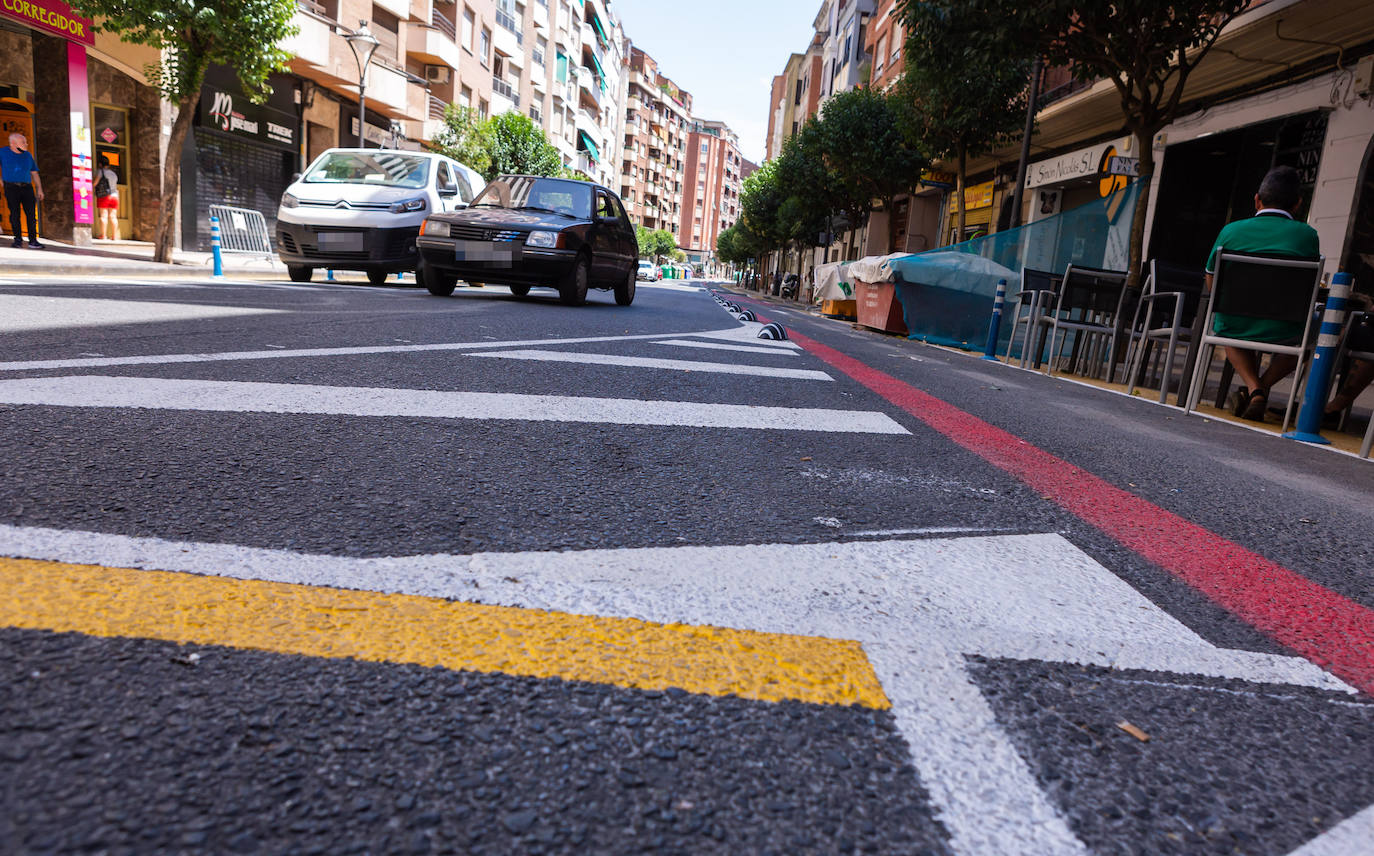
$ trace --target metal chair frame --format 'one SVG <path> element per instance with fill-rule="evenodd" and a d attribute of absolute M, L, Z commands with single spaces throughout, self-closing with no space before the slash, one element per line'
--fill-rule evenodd
<path fill-rule="evenodd" d="M 1128 375 L 1127 394 L 1133 395 L 1143 373 L 1147 353 L 1154 342 L 1164 343 L 1162 373 L 1156 372 L 1160 378 L 1159 404 L 1166 403 L 1171 382 L 1178 346 L 1190 342 L 1192 317 L 1186 316 L 1188 305 L 1192 302 L 1194 314 L 1200 308 L 1201 296 L 1205 286 L 1201 272 L 1197 273 L 1196 290 L 1186 286 L 1183 290 L 1157 291 L 1163 284 L 1191 274 L 1183 268 L 1165 265 L 1154 259 L 1149 262 L 1147 278 L 1130 327 L 1130 345 L 1126 359 Z M 1172 319 L 1168 326 L 1152 327 L 1159 303 L 1172 301 Z M 1161 354 L 1155 353 L 1155 364 L 1158 369 Z M 1190 372 L 1191 366 L 1184 366 L 1183 373 Z M 1144 314 L 1143 326 L 1141 322 L 1142 310 Z"/>
<path fill-rule="evenodd" d="M 1051 346 L 1045 372 L 1052 376 L 1060 359 L 1063 342 L 1067 341 L 1066 335 L 1061 338 L 1061 332 L 1072 331 L 1078 333 L 1069 360 L 1070 372 L 1080 363 L 1085 364 L 1085 376 L 1096 377 L 1105 357 L 1106 366 L 1105 375 L 1108 382 L 1113 379 L 1116 363 L 1116 345 L 1121 327 L 1120 319 L 1126 298 L 1127 272 L 1086 267 L 1069 264 L 1066 269 L 1054 311 L 1046 322 L 1051 328 Z M 1084 291 L 1089 299 L 1082 305 L 1066 304 L 1066 299 L 1072 300 L 1074 290 Z M 1094 305 L 1100 293 L 1107 294 L 1110 308 Z M 1074 276 L 1089 280 L 1088 284 L 1079 286 Z M 1073 312 L 1080 312 L 1079 317 L 1073 318 Z"/>
<path fill-rule="evenodd" d="M 1011 332 L 1006 352 L 1006 361 L 1011 362 L 1018 326 L 1026 324 L 1019 366 L 1025 369 L 1030 362 L 1038 369 L 1044 345 L 1044 327 L 1048 316 L 1046 309 L 1057 297 L 1059 288 L 1064 278 L 1054 272 L 1025 268 L 1021 271 L 1021 289 L 1015 296 L 1017 303 L 1013 311 Z M 1049 288 L 1037 288 L 1032 286 L 1048 283 Z M 1031 350 L 1032 341 L 1037 342 L 1036 351 Z M 1023 307 L 1030 309 L 1025 315 L 1020 314 Z"/>
<path fill-rule="evenodd" d="M 1292 390 L 1286 407 L 1281 431 L 1287 433 L 1304 378 L 1309 348 L 1313 340 L 1312 308 L 1317 302 L 1325 260 L 1323 255 L 1313 259 L 1295 259 L 1259 254 L 1230 252 L 1223 247 L 1218 249 L 1216 266 L 1195 368 L 1185 409 L 1189 413 L 1195 410 L 1218 346 L 1230 346 L 1273 354 L 1286 354 L 1298 357 Z M 1294 271 L 1290 276 L 1294 285 L 1305 282 L 1309 273 L 1312 284 L 1308 299 L 1301 307 L 1293 297 L 1292 317 L 1256 314 L 1251 317 L 1293 321 L 1304 325 L 1300 345 L 1275 344 L 1218 336 L 1211 332 L 1219 300 L 1230 300 L 1231 279 L 1244 274 L 1233 273 L 1234 267 L 1275 268 Z M 1299 307 L 1303 313 L 1298 317 Z"/>

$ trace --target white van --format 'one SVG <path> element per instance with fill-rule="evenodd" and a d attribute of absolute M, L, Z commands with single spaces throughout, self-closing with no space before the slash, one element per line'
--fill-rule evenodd
<path fill-rule="evenodd" d="M 372 283 L 381 284 L 390 273 L 415 270 L 417 258 L 415 239 L 426 215 L 465 208 L 486 186 L 480 174 L 455 160 L 435 153 L 381 149 L 333 149 L 322 153 L 283 194 L 277 217 L 278 253 L 294 282 L 309 282 L 316 268 L 364 271 Z"/>

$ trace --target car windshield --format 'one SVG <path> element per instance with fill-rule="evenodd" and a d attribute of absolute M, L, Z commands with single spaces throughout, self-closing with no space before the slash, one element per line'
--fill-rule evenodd
<path fill-rule="evenodd" d="M 590 219 L 592 211 L 592 189 L 590 185 L 567 180 L 513 176 L 502 176 L 491 182 L 472 204 L 473 208 L 486 207 L 520 210 L 533 210 L 559 214 L 580 219 Z"/>
<path fill-rule="evenodd" d="M 419 155 L 380 150 L 376 152 L 336 152 L 327 154 L 316 163 L 301 180 L 305 183 L 340 183 L 373 185 L 386 187 L 423 188 L 426 184 L 429 172 L 430 159 Z"/>

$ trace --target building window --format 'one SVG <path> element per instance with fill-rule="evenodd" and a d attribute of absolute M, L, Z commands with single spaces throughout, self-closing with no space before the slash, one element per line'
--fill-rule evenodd
<path fill-rule="evenodd" d="M 472 104 L 472 89 L 464 84 L 461 88 L 458 102 L 460 106 L 467 108 L 471 108 Z"/>
<path fill-rule="evenodd" d="M 461 45 L 471 53 L 475 50 L 473 42 L 475 31 L 475 13 L 469 8 L 465 7 L 463 15 L 462 24 Z"/>
<path fill-rule="evenodd" d="M 483 67 L 489 67 L 490 63 L 491 41 L 491 32 L 488 28 L 483 27 L 480 34 L 480 42 L 479 46 L 478 57 Z"/>
<path fill-rule="evenodd" d="M 530 117 L 536 124 L 542 124 L 542 111 L 540 107 L 536 105 L 530 105 L 529 112 Z"/>

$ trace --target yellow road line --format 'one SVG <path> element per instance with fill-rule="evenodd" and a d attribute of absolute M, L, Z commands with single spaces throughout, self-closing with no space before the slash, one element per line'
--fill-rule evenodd
<path fill-rule="evenodd" d="M 546 611 L 454 602 L 436 598 L 366 592 L 188 574 L 0 558 L 0 626 L 223 646 L 309 656 L 410 664 L 541 678 L 559 678 L 651 690 L 676 687 L 693 693 L 771 701 L 792 700 L 820 704 L 857 704 L 885 710 L 890 705 L 859 642 L 680 624 L 659 624 L 636 619 L 592 617 Z"/>

